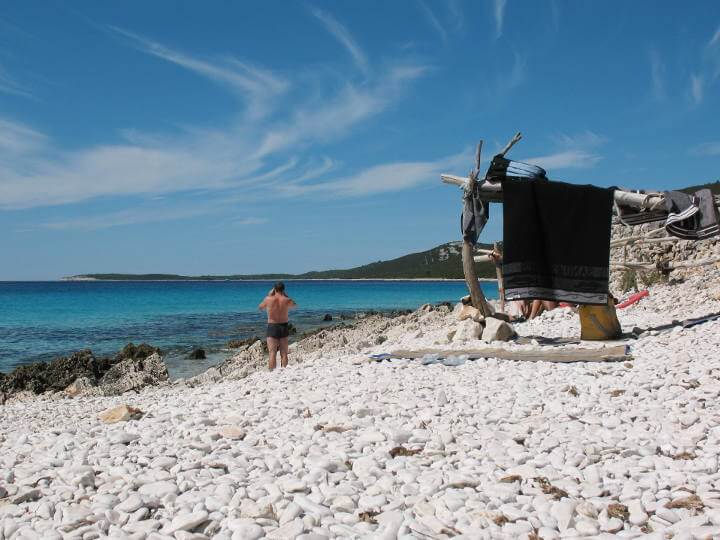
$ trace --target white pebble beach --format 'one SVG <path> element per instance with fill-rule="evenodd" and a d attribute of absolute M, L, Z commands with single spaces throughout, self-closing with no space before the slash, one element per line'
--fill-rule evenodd
<path fill-rule="evenodd" d="M 632 361 L 565 364 L 482 359 L 454 367 L 411 360 L 369 361 L 369 354 L 432 347 L 458 350 L 488 346 L 479 340 L 450 341 L 447 334 L 459 326 L 451 309 L 424 309 L 396 318 L 371 317 L 352 328 L 330 329 L 291 347 L 289 368 L 272 372 L 260 371 L 240 379 L 193 386 L 183 381 L 116 397 L 37 397 L 0 406 L 0 540 L 127 538 L 142 540 L 379 538 L 384 539 L 447 538 L 547 540 L 581 538 L 720 539 L 720 380 L 720 320 L 647 332 L 630 341 Z M 648 328 L 720 311 L 720 270 L 707 268 L 678 283 L 651 286 L 649 297 L 617 313 L 624 330 Z M 567 307 L 513 327 L 522 336 L 579 338 L 579 317 Z M 144 415 L 108 425 L 97 417 L 103 410 L 123 404 L 138 408 Z M 544 349 L 534 344 L 493 343 L 511 349 Z M 583 347 L 603 347 L 603 342 L 582 342 Z"/>

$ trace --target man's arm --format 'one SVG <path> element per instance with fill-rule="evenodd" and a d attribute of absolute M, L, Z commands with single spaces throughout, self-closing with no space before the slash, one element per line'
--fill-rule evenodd
<path fill-rule="evenodd" d="M 288 297 L 288 301 L 289 309 L 293 309 L 297 307 L 297 303 L 292 299 Z"/>
<path fill-rule="evenodd" d="M 268 304 L 269 297 L 266 297 L 260 305 L 259 303 L 258 309 L 261 310 L 261 311 L 266 309 Z"/>

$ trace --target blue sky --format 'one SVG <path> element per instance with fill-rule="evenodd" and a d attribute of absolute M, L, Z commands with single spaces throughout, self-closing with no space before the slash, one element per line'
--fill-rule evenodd
<path fill-rule="evenodd" d="M 467 174 L 473 162 L 474 145 L 483 137 L 486 159 L 519 129 L 525 137 L 510 156 L 544 165 L 552 178 L 578 183 L 668 189 L 720 179 L 720 4 L 716 2 L 475 1 L 319 2 L 27 2 L 10 0 L 0 10 L 0 279 L 48 279 L 88 272 L 168 272 L 190 274 L 289 272 L 348 267 L 433 247 L 459 237 L 459 190 L 440 183 L 439 173 Z M 499 240 L 502 230 L 501 209 L 495 206 L 483 240 Z"/>

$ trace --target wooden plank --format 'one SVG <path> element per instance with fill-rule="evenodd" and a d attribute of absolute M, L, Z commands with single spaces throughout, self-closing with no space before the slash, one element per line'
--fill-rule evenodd
<path fill-rule="evenodd" d="M 399 350 L 389 354 L 395 358 L 418 359 L 430 354 L 437 354 L 445 357 L 451 355 L 455 356 L 466 355 L 471 359 L 490 358 L 517 361 L 566 363 L 585 362 L 614 362 L 629 361 L 634 358 L 627 353 L 624 345 L 609 347 L 588 349 L 568 348 L 549 348 L 545 350 L 540 349 L 532 350 L 514 350 L 495 348 L 456 350 L 434 349 L 423 349 L 415 351 Z"/>
<path fill-rule="evenodd" d="M 664 203 L 664 196 L 661 194 L 651 194 L 647 195 L 628 192 L 620 190 L 614 190 L 614 198 L 617 203 L 637 208 L 653 207 L 658 207 Z M 480 185 L 479 191 L 482 199 L 492 202 L 503 203 L 503 195 L 500 183 L 490 184 L 489 182 L 485 182 Z M 455 185 L 464 189 L 467 187 L 467 178 L 457 176 L 450 174 L 444 173 L 440 175 L 443 183 Z"/>

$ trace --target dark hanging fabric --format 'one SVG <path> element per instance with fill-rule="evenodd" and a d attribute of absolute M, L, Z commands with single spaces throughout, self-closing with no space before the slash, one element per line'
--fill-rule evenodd
<path fill-rule="evenodd" d="M 689 240 L 701 240 L 720 234 L 720 220 L 712 192 L 708 189 L 701 189 L 692 195 L 673 191 L 664 193 L 667 213 L 667 219 L 665 223 L 665 227 L 668 233 L 676 237 Z"/>
<path fill-rule="evenodd" d="M 608 297 L 610 238 L 614 189 L 552 181 L 536 181 L 508 177 L 503 182 L 503 275 L 506 300 L 539 299 L 585 304 L 606 305 Z"/>
<path fill-rule="evenodd" d="M 526 178 L 540 180 L 547 180 L 546 171 L 542 168 L 538 166 L 521 162 L 509 160 L 497 154 L 493 159 L 487 172 L 486 179 L 491 182 L 496 182 L 508 177 L 521 178 Z"/>
<path fill-rule="evenodd" d="M 488 202 L 480 199 L 479 186 L 477 183 L 475 189 L 470 196 L 465 197 L 463 211 L 461 217 L 461 230 L 463 238 L 475 245 L 489 218 L 490 207 Z"/>

